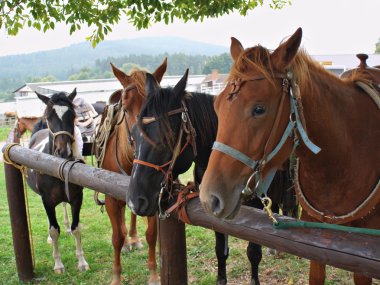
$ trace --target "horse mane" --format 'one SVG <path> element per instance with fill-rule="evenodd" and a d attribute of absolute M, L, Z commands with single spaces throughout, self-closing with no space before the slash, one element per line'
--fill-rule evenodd
<path fill-rule="evenodd" d="M 297 84 L 305 90 L 312 90 L 315 85 L 313 84 L 312 75 L 317 74 L 332 83 L 352 84 L 356 81 L 361 81 L 368 82 L 369 80 L 368 75 L 358 70 L 352 73 L 350 77 L 342 79 L 327 70 L 310 56 L 302 47 L 298 51 L 292 64 L 288 69 L 293 71 Z M 244 81 L 249 79 L 251 75 L 247 74 L 247 70 L 255 70 L 260 74 L 262 74 L 274 87 L 275 83 L 273 76 L 275 74 L 275 70 L 273 64 L 270 59 L 271 51 L 259 45 L 245 49 L 238 58 L 231 68 L 230 74 L 227 80 L 233 80 L 240 79 Z"/>
<path fill-rule="evenodd" d="M 138 93 L 140 96 L 145 97 L 146 95 L 145 87 L 146 77 L 146 71 L 138 69 L 132 69 L 130 76 L 134 82 L 135 86 L 136 85 Z"/>
<path fill-rule="evenodd" d="M 210 95 L 203 93 L 193 93 L 191 97 L 186 101 L 189 114 L 192 123 L 197 132 L 197 136 L 199 136 L 201 140 L 201 144 L 205 146 L 212 144 L 215 139 L 216 135 L 217 127 L 217 118 L 214 109 L 214 102 L 215 96 Z"/>
<path fill-rule="evenodd" d="M 31 136 L 40 130 L 45 129 L 47 128 L 47 124 L 45 120 L 42 118 L 40 118 L 35 124 L 32 131 Z"/>
<path fill-rule="evenodd" d="M 173 88 L 169 87 L 167 88 L 161 88 L 161 93 L 150 96 L 148 98 L 142 107 L 140 115 L 138 119 L 138 124 L 139 128 L 147 139 L 150 141 L 154 141 L 143 131 L 143 124 L 142 120 L 147 111 L 148 106 L 152 108 L 151 110 L 154 117 L 159 118 L 157 121 L 159 130 L 159 140 L 164 142 L 165 146 L 173 150 L 177 139 L 176 135 L 171 128 L 168 114 L 167 113 L 175 108 L 181 108 L 181 102 L 178 96 L 173 96 L 172 92 Z M 186 93 L 184 100 L 189 113 L 190 119 L 193 126 L 197 131 L 197 136 L 200 137 L 202 144 L 206 144 L 213 140 L 216 134 L 209 131 L 213 129 L 216 133 L 217 125 L 216 119 L 212 117 L 214 96 L 209 95 L 202 93 Z"/>

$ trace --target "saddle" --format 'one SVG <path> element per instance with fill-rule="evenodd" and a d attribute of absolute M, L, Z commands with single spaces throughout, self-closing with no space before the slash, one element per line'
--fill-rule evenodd
<path fill-rule="evenodd" d="M 78 120 L 76 125 L 77 125 L 82 135 L 83 141 L 84 142 L 92 142 L 95 132 L 97 119 L 99 115 L 98 114 L 95 110 L 93 106 L 87 102 L 82 98 L 75 98 L 74 102 L 76 115 Z"/>
<path fill-rule="evenodd" d="M 108 139 L 110 135 L 113 131 L 117 122 L 117 115 L 121 107 L 119 103 L 121 94 L 121 90 L 117 90 L 111 95 L 107 105 L 104 110 L 102 116 L 101 120 L 96 131 L 93 148 L 93 152 L 97 160 L 98 167 L 101 167 L 103 162 L 107 143 Z"/>

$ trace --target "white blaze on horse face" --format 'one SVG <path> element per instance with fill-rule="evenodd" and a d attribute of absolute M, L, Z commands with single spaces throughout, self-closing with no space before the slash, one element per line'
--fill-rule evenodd
<path fill-rule="evenodd" d="M 63 116 L 67 111 L 69 108 L 68 106 L 54 105 L 53 108 L 55 111 L 60 120 L 62 121 Z"/>
<path fill-rule="evenodd" d="M 134 170 L 132 178 L 135 179 L 136 179 L 135 176 L 136 178 L 136 173 L 138 169 L 140 166 L 140 164 L 135 164 L 135 172 Z M 141 150 L 142 144 L 140 143 L 137 154 L 136 159 L 139 160 L 140 160 Z M 141 141 L 142 134 L 143 133 L 139 132 L 139 138 Z"/>

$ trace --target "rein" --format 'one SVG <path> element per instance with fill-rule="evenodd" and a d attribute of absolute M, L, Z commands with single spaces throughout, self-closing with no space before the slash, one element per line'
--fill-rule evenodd
<path fill-rule="evenodd" d="M 258 160 L 254 160 L 245 154 L 236 149 L 221 142 L 215 141 L 212 148 L 229 156 L 241 162 L 254 171 L 248 179 L 246 185 L 242 191 L 242 195 L 247 196 L 255 195 L 260 198 L 268 199 L 267 194 L 268 189 L 273 179 L 277 169 L 271 169 L 265 179 L 262 178 L 262 171 L 265 165 L 281 150 L 287 139 L 293 137 L 294 141 L 292 153 L 293 153 L 299 144 L 298 134 L 306 146 L 315 154 L 319 153 L 321 149 L 317 146 L 309 139 L 305 130 L 301 119 L 303 116 L 299 94 L 299 89 L 293 79 L 293 73 L 289 71 L 285 74 L 281 73 L 273 73 L 273 79 L 282 79 L 282 96 L 276 117 L 270 133 L 265 145 L 263 157 Z M 271 152 L 267 154 L 267 150 L 271 144 L 271 140 L 274 133 L 277 129 L 283 109 L 285 98 L 287 94 L 289 95 L 290 113 L 288 124 L 280 140 Z M 250 78 L 243 81 L 239 79 L 230 83 L 231 87 L 230 96 L 238 94 L 243 84 L 249 81 L 264 80 L 265 76 L 259 75 Z M 256 183 L 253 189 L 250 186 L 251 180 L 254 179 Z M 293 91 L 297 92 L 294 95 Z"/>
<path fill-rule="evenodd" d="M 159 219 L 165 219 L 169 217 L 169 213 L 162 210 L 161 206 L 161 202 L 163 195 L 165 191 L 171 194 L 173 186 L 173 176 L 172 172 L 176 161 L 179 156 L 184 152 L 188 145 L 192 146 L 194 155 L 197 156 L 196 143 L 196 139 L 195 141 L 196 134 L 195 130 L 191 122 L 187 107 L 182 100 L 182 107 L 172 110 L 167 113 L 168 116 L 172 116 L 177 114 L 181 114 L 181 124 L 180 129 L 175 147 L 173 151 L 172 158 L 167 162 L 161 165 L 154 164 L 149 162 L 137 159 L 133 159 L 133 163 L 143 165 L 155 169 L 156 171 L 160 171 L 165 175 L 161 183 L 161 188 L 159 196 L 158 204 L 159 210 Z M 142 123 L 146 125 L 155 122 L 161 119 L 157 117 L 142 117 Z M 186 143 L 181 147 L 182 138 L 184 133 L 187 133 Z M 164 169 L 167 167 L 167 170 Z"/>

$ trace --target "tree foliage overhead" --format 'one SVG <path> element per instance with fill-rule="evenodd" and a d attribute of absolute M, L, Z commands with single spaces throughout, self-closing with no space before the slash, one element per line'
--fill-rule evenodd
<path fill-rule="evenodd" d="M 130 0 L 82 0 L 78 1 L 62 0 L 38 0 L 34 1 L 26 0 L 0 0 L 0 29 L 4 28 L 9 35 L 15 35 L 26 25 L 45 32 L 55 28 L 56 23 L 65 23 L 70 26 L 70 34 L 71 34 L 85 25 L 94 29 L 92 33 L 88 38 L 95 45 L 104 39 L 105 35 L 112 31 L 112 26 L 118 23 L 123 15 L 139 30 L 158 22 L 172 23 L 176 19 L 180 19 L 185 22 L 192 20 L 197 22 L 202 21 L 206 18 L 215 18 L 236 11 L 245 16 L 248 11 L 264 4 L 264 0 L 167 0 L 163 1 L 155 0 L 142 0 L 138 1 Z M 291 0 L 268 0 L 270 7 L 274 9 L 281 9 L 286 5 L 291 3 Z"/>

